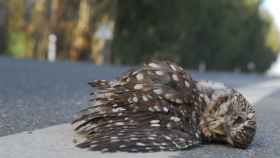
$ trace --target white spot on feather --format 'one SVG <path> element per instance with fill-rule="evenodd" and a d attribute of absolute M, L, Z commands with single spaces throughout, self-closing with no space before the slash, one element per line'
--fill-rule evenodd
<path fill-rule="evenodd" d="M 172 94 L 171 93 L 167 93 L 164 95 L 166 99 L 170 99 L 172 96 Z"/>
<path fill-rule="evenodd" d="M 146 101 L 144 102 L 148 101 L 148 99 L 144 94 L 142 97 L 143 101 Z"/>
<path fill-rule="evenodd" d="M 139 146 L 146 146 L 146 144 L 139 142 L 137 142 L 136 145 Z"/>
<path fill-rule="evenodd" d="M 256 115 L 253 113 L 249 113 L 247 117 L 250 119 L 251 119 Z"/>
<path fill-rule="evenodd" d="M 116 122 L 115 125 L 120 126 L 124 125 L 124 122 Z"/>
<path fill-rule="evenodd" d="M 163 145 L 164 145 L 164 146 L 168 144 L 164 142 L 160 144 Z"/>
<path fill-rule="evenodd" d="M 125 111 L 127 109 L 120 107 L 116 108 L 114 108 L 113 107 L 112 112 L 116 113 L 115 112 Z"/>
<path fill-rule="evenodd" d="M 141 70 L 139 69 L 133 72 L 132 71 L 132 75 L 135 75 Z"/>
<path fill-rule="evenodd" d="M 199 138 L 200 137 L 199 133 L 196 132 L 195 134 L 196 138 Z"/>
<path fill-rule="evenodd" d="M 128 100 L 129 103 L 132 103 L 132 98 L 129 97 Z"/>
<path fill-rule="evenodd" d="M 167 107 L 163 107 L 163 111 L 166 112 L 170 111 L 169 110 Z"/>
<path fill-rule="evenodd" d="M 181 119 L 175 116 L 171 116 L 170 119 L 171 120 L 175 122 L 179 122 Z"/>
<path fill-rule="evenodd" d="M 160 122 L 160 120 L 151 120 L 150 122 L 151 124 L 155 124 Z"/>
<path fill-rule="evenodd" d="M 109 151 L 109 149 L 108 148 L 104 148 L 100 151 L 105 152 Z"/>
<path fill-rule="evenodd" d="M 176 97 L 175 102 L 179 104 L 183 103 L 183 101 L 181 99 L 177 98 Z"/>
<path fill-rule="evenodd" d="M 154 127 L 160 127 L 160 124 L 152 124 L 149 126 Z"/>
<path fill-rule="evenodd" d="M 159 95 L 162 94 L 163 90 L 162 92 L 162 89 L 154 89 L 153 91 L 154 93 Z"/>
<path fill-rule="evenodd" d="M 97 144 L 94 144 L 90 145 L 90 149 L 91 148 L 97 147 Z"/>
<path fill-rule="evenodd" d="M 171 127 L 172 127 L 170 123 L 167 123 L 166 126 L 169 130 Z"/>
<path fill-rule="evenodd" d="M 163 76 L 164 75 L 163 71 L 156 71 L 155 73 L 160 76 Z"/>
<path fill-rule="evenodd" d="M 147 95 L 148 98 L 153 99 L 153 97 L 151 95 Z"/>
<path fill-rule="evenodd" d="M 114 80 L 115 81 L 111 81 L 109 84 L 113 87 L 117 87 L 116 86 L 122 85 L 122 82 Z"/>
<path fill-rule="evenodd" d="M 130 140 L 139 140 L 139 139 L 135 137 L 131 137 L 133 138 L 130 138 Z"/>
<path fill-rule="evenodd" d="M 176 66 L 180 69 L 179 70 L 183 71 L 184 69 L 180 66 Z"/>
<path fill-rule="evenodd" d="M 144 75 L 141 73 L 140 73 L 136 75 L 136 79 L 139 80 L 139 81 L 144 79 Z"/>
<path fill-rule="evenodd" d="M 184 81 L 184 83 L 186 87 L 190 87 L 190 85 L 188 81 Z"/>
<path fill-rule="evenodd" d="M 172 140 L 170 139 L 172 138 L 166 135 L 163 137 L 168 140 Z"/>
<path fill-rule="evenodd" d="M 177 75 L 176 74 L 172 74 L 172 79 L 175 81 L 179 81 L 179 79 Z"/>
<path fill-rule="evenodd" d="M 149 147 L 145 147 L 146 150 L 151 150 L 153 148 Z"/>
<path fill-rule="evenodd" d="M 112 137 L 110 138 L 112 139 L 118 139 L 118 137 L 114 136 Z"/>
<path fill-rule="evenodd" d="M 150 136 L 150 137 L 147 138 L 150 140 L 155 140 L 155 138 Z"/>
<path fill-rule="evenodd" d="M 160 65 L 153 63 L 149 63 L 148 65 L 153 68 L 160 68 Z"/>
<path fill-rule="evenodd" d="M 128 77 L 126 80 L 126 82 L 130 82 L 131 79 Z"/>
<path fill-rule="evenodd" d="M 138 98 L 135 96 L 134 95 L 133 100 L 136 104 L 138 102 Z"/>
<path fill-rule="evenodd" d="M 134 89 L 139 90 L 143 88 L 143 84 L 136 84 L 134 87 Z"/>
<path fill-rule="evenodd" d="M 176 65 L 170 64 L 169 64 L 172 70 L 177 71 L 176 67 L 174 66 Z"/>
<path fill-rule="evenodd" d="M 152 107 L 154 108 L 154 109 L 159 112 L 161 111 L 160 107 L 157 105 L 156 105 Z"/>
<path fill-rule="evenodd" d="M 147 109 L 151 112 L 152 112 L 156 111 L 151 107 L 150 107 Z"/>
<path fill-rule="evenodd" d="M 139 150 L 137 149 L 133 149 L 135 148 L 131 149 L 131 151 L 136 152 Z"/>
<path fill-rule="evenodd" d="M 123 148 L 127 147 L 125 146 L 127 145 L 123 145 L 123 144 L 118 147 Z"/>
<path fill-rule="evenodd" d="M 109 139 L 111 139 L 111 142 L 116 142 L 121 141 L 117 138 L 119 137 L 113 136 Z"/>

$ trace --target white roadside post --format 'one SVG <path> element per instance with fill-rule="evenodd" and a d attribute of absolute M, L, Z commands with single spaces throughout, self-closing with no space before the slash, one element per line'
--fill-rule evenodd
<path fill-rule="evenodd" d="M 53 62 L 56 60 L 56 44 L 57 38 L 55 34 L 50 34 L 48 37 L 48 61 Z"/>

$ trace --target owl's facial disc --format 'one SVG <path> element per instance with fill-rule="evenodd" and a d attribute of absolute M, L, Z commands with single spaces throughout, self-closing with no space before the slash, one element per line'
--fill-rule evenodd
<path fill-rule="evenodd" d="M 256 131 L 256 126 L 255 113 L 252 107 L 244 97 L 240 93 L 233 91 L 233 93 L 225 95 L 217 96 L 215 100 L 209 105 L 202 118 L 200 124 L 200 128 L 203 135 L 206 140 L 210 141 L 214 141 L 225 142 L 237 147 L 244 148 L 248 146 L 252 141 Z"/>
<path fill-rule="evenodd" d="M 255 113 L 252 107 L 244 97 L 240 94 L 239 95 L 239 102 L 240 102 L 237 106 L 236 104 L 232 104 L 232 108 L 234 112 L 235 113 L 230 114 L 228 120 L 225 125 L 229 127 L 227 133 L 227 139 L 226 141 L 230 144 L 237 147 L 244 148 L 245 148 L 252 142 L 256 132 L 256 120 Z"/>

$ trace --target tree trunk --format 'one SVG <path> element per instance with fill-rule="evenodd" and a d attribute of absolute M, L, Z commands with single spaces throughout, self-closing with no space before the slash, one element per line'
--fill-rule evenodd
<path fill-rule="evenodd" d="M 88 51 L 89 53 L 90 49 L 91 38 L 89 30 L 90 20 L 91 15 L 90 14 L 91 7 L 89 4 L 88 0 L 81 0 L 80 3 L 79 13 L 79 17 L 77 21 L 77 25 L 74 31 L 73 40 L 71 44 L 70 51 L 69 50 L 70 60 L 72 60 L 72 61 L 84 59 L 88 58 L 87 53 Z"/>

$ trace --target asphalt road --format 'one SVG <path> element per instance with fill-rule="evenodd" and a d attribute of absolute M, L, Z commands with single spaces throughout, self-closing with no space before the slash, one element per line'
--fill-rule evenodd
<path fill-rule="evenodd" d="M 100 66 L 84 63 L 76 63 L 62 62 L 50 63 L 41 61 L 23 60 L 16 60 L 1 57 L 0 60 L 0 136 L 4 136 L 24 131 L 30 131 L 58 124 L 70 122 L 74 113 L 87 105 L 88 96 L 90 89 L 86 82 L 97 79 L 111 79 L 128 70 L 128 67 L 109 66 L 111 65 Z M 278 122 L 280 110 L 279 102 L 280 92 L 280 87 L 279 90 L 256 104 L 257 112 L 258 130 L 256 138 L 253 144 L 247 150 L 242 150 L 220 145 L 203 145 L 192 150 L 182 152 L 178 155 L 173 157 L 227 157 L 280 157 L 280 123 Z M 271 81 L 275 79 L 259 75 L 250 75 L 212 72 L 210 73 L 202 73 L 192 72 L 194 78 L 208 80 L 221 81 L 230 86 L 235 87 L 242 87 L 257 84 L 266 81 Z"/>

